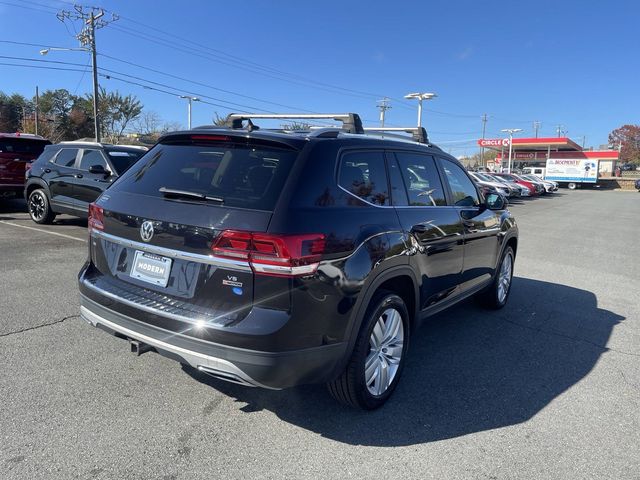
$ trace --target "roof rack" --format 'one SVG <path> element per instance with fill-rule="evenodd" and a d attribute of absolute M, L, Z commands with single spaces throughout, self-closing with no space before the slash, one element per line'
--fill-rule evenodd
<path fill-rule="evenodd" d="M 359 115 L 355 113 L 333 114 L 264 114 L 242 113 L 233 113 L 228 115 L 226 122 L 226 127 L 234 129 L 241 129 L 246 128 L 250 131 L 260 129 L 251 121 L 254 119 L 295 119 L 306 120 L 327 119 L 342 122 L 342 131 L 349 133 L 362 134 L 364 131 L 361 119 Z M 247 121 L 247 127 L 243 126 L 243 121 Z"/>
<path fill-rule="evenodd" d="M 430 145 L 425 127 L 367 127 L 363 129 L 365 132 L 378 132 L 382 134 L 389 132 L 399 132 L 408 133 L 412 134 L 412 139 L 416 142 L 425 144 Z M 406 140 L 406 137 L 402 135 L 397 135 L 392 133 L 390 135 L 398 138 L 402 138 Z"/>

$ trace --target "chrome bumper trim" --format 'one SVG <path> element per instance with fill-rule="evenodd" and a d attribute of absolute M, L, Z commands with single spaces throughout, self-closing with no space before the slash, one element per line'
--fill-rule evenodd
<path fill-rule="evenodd" d="M 218 371 L 221 375 L 217 378 L 222 378 L 226 375 L 232 378 L 223 378 L 231 382 L 234 377 L 240 380 L 242 384 L 270 389 L 274 388 L 266 386 L 256 381 L 235 365 L 229 361 L 199 353 L 176 346 L 133 331 L 108 320 L 85 307 L 81 305 L 80 309 L 81 317 L 94 327 L 100 324 L 131 339 L 140 341 L 153 347 L 175 354 L 181 358 L 191 366 L 206 373 L 216 374 Z"/>

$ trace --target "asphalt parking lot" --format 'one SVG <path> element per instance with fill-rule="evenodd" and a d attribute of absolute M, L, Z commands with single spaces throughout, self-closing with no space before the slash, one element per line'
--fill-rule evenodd
<path fill-rule="evenodd" d="M 522 200 L 510 206 L 521 228 L 512 295 L 506 309 L 489 313 L 468 302 L 431 319 L 415 335 L 403 378 L 392 400 L 381 410 L 365 413 L 336 404 L 320 385 L 276 392 L 245 388 L 212 379 L 152 352 L 135 358 L 125 342 L 93 328 L 80 319 L 76 276 L 86 256 L 86 222 L 61 215 L 53 226 L 37 226 L 28 219 L 23 201 L 0 202 L 0 478 L 161 478 L 165 479 L 222 478 L 577 478 L 640 478 L 640 239 L 640 195 L 636 192 L 562 190 L 550 197 Z"/>

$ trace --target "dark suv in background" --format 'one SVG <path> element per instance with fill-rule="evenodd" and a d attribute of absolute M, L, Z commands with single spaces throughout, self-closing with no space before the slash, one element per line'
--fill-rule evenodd
<path fill-rule="evenodd" d="M 499 194 L 483 197 L 459 161 L 427 142 L 425 129 L 405 129 L 415 136 L 395 139 L 393 132 L 365 132 L 356 114 L 320 116 L 344 122 L 343 127 L 296 132 L 258 129 L 250 119 L 267 115 L 230 115 L 228 128 L 205 127 L 166 135 L 89 208 L 89 258 L 79 274 L 82 316 L 88 323 L 128 340 L 137 354 L 151 349 L 218 378 L 246 385 L 278 389 L 305 383 L 326 382 L 333 397 L 344 403 L 369 409 L 382 405 L 397 386 L 414 330 L 422 320 L 474 294 L 492 309 L 504 306 L 509 294 L 518 239 L 516 225 Z"/>
<path fill-rule="evenodd" d="M 46 146 L 52 143 L 40 136 L 36 135 L 17 133 L 0 133 L 0 197 L 12 197 L 23 192 L 25 184 L 25 172 L 31 167 L 31 163 L 42 153 Z"/>
<path fill-rule="evenodd" d="M 148 150 L 143 147 L 113 145 L 90 142 L 73 141 L 47 146 L 28 172 L 24 192 L 30 216 L 34 222 L 44 224 L 53 222 L 56 214 L 64 213 L 80 217 L 87 217 L 88 207 L 119 176 L 138 160 Z"/>

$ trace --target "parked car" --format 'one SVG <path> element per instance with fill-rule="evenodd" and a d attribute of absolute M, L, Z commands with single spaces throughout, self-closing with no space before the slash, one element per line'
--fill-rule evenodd
<path fill-rule="evenodd" d="M 529 180 L 531 181 L 540 183 L 543 187 L 546 193 L 550 193 L 554 192 L 558 190 L 558 186 L 557 182 L 545 180 L 535 175 L 531 174 L 531 175 L 524 174 L 519 176 L 525 180 Z"/>
<path fill-rule="evenodd" d="M 546 195 L 547 191 L 543 181 L 539 178 L 535 176 L 530 176 L 532 177 L 527 178 L 522 174 L 517 174 L 516 177 L 523 181 L 529 182 L 533 184 L 535 188 L 538 195 Z"/>
<path fill-rule="evenodd" d="M 640 179 L 637 179 L 635 182 L 635 187 L 640 193 Z"/>
<path fill-rule="evenodd" d="M 97 199 L 99 195 L 144 154 L 147 149 L 143 147 L 125 146 L 88 142 L 60 142 L 62 143 L 47 146 L 28 172 L 24 192 L 31 218 L 35 223 L 44 224 L 51 223 L 57 214 L 64 213 L 80 217 L 87 217 L 89 204 Z"/>
<path fill-rule="evenodd" d="M 426 141 L 424 129 L 413 129 L 417 142 L 365 133 L 357 114 L 329 116 L 344 123 L 343 128 L 288 132 L 257 129 L 248 115 L 229 116 L 229 128 L 204 127 L 168 134 L 89 207 L 89 258 L 79 274 L 82 317 L 91 324 L 129 340 L 135 353 L 151 349 L 220 379 L 251 386 L 279 389 L 301 384 L 326 382 L 332 395 L 341 402 L 366 409 L 378 408 L 389 398 L 398 383 L 416 327 L 425 318 L 473 295 L 490 308 L 501 308 L 508 300 L 518 241 L 517 225 L 498 194 L 484 199 L 459 161 Z"/>
<path fill-rule="evenodd" d="M 479 172 L 469 172 L 472 177 L 478 184 L 487 186 L 492 187 L 499 193 L 508 198 L 520 196 L 520 190 L 517 188 L 512 186 L 507 183 L 500 182 L 489 176 Z"/>
<path fill-rule="evenodd" d="M 52 143 L 41 136 L 21 133 L 0 133 L 0 197 L 11 197 L 22 192 L 25 186 L 25 172 L 31 167 L 31 163 L 42 153 L 46 145 Z"/>
<path fill-rule="evenodd" d="M 520 178 L 520 177 L 515 174 L 501 173 L 495 173 L 494 175 L 507 181 L 513 183 L 519 184 L 529 189 L 529 196 L 534 196 L 539 195 L 539 192 L 542 187 L 541 186 L 537 187 L 534 183 Z"/>
<path fill-rule="evenodd" d="M 494 173 L 490 174 L 486 174 L 495 180 L 495 181 L 503 183 L 510 186 L 515 189 L 519 189 L 521 197 L 527 197 L 531 196 L 531 188 L 527 187 L 516 182 L 513 182 Z"/>

